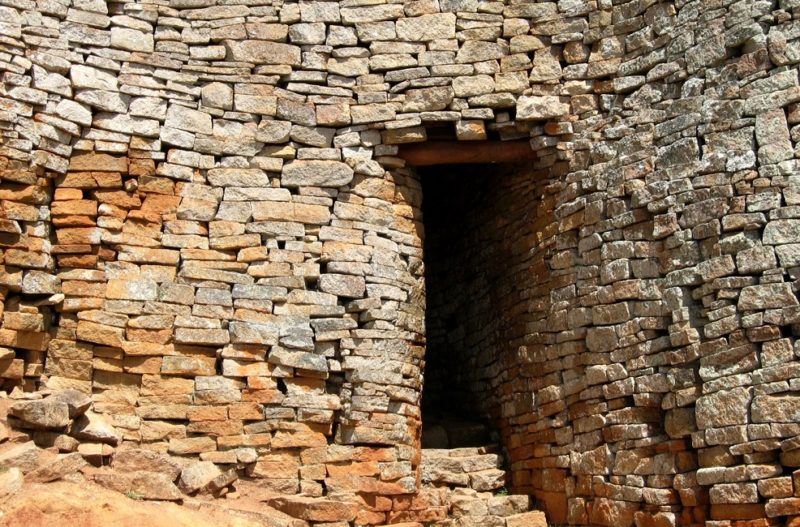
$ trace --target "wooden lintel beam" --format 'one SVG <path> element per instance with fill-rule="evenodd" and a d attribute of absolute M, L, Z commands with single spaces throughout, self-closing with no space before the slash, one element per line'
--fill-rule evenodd
<path fill-rule="evenodd" d="M 400 145 L 398 157 L 404 159 L 409 165 L 418 166 L 428 166 L 450 164 L 520 163 L 536 161 L 537 157 L 528 140 L 516 140 L 514 141 L 430 141 Z"/>

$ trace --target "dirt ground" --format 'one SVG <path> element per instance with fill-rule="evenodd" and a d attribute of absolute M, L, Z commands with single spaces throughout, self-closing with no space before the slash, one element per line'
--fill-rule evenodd
<path fill-rule="evenodd" d="M 77 483 L 61 481 L 47 484 L 26 484 L 21 490 L 0 506 L 0 527 L 238 527 L 264 527 L 263 520 L 235 515 L 224 509 L 216 510 L 194 504 L 194 511 L 191 504 L 181 505 L 165 502 L 140 501 L 90 483 Z"/>

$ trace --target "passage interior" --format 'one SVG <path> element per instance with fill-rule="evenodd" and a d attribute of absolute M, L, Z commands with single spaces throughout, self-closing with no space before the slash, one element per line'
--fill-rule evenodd
<path fill-rule="evenodd" d="M 532 172 L 523 165 L 507 164 L 432 165 L 418 169 L 422 182 L 425 235 L 424 253 L 426 292 L 426 352 L 422 404 L 423 448 L 452 448 L 483 445 L 498 442 L 502 415 L 503 385 L 512 373 L 504 370 L 513 360 L 513 349 L 524 335 L 526 268 L 528 257 L 522 242 L 530 230 L 525 204 L 533 189 Z"/>

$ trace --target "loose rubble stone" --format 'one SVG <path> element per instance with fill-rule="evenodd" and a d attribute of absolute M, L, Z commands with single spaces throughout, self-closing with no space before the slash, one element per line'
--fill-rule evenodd
<path fill-rule="evenodd" d="M 92 480 L 100 485 L 139 499 L 172 501 L 181 500 L 184 496 L 175 485 L 168 475 L 158 472 L 136 471 L 116 472 L 112 474 L 95 474 Z"/>
<path fill-rule="evenodd" d="M 16 417 L 22 421 L 27 425 L 35 428 L 52 429 L 57 429 L 65 427 L 71 423 L 69 406 L 66 402 L 49 398 L 41 400 L 25 401 L 20 401 L 12 404 L 9 410 L 9 415 Z"/>
<path fill-rule="evenodd" d="M 182 470 L 178 485 L 182 491 L 188 494 L 196 492 L 205 488 L 217 478 L 222 475 L 222 471 L 213 463 L 205 461 L 202 461 L 191 464 Z"/>
<path fill-rule="evenodd" d="M 180 464 L 173 460 L 167 455 L 162 453 L 149 450 L 139 449 L 132 449 L 128 450 L 119 450 L 113 455 L 112 466 L 116 471 L 130 473 L 136 472 L 157 473 L 168 478 L 170 482 L 176 480 L 181 473 L 182 468 Z"/>
<path fill-rule="evenodd" d="M 26 481 L 32 482 L 43 483 L 54 481 L 75 473 L 88 464 L 80 453 L 76 453 L 62 454 L 26 474 Z"/>
<path fill-rule="evenodd" d="M 53 400 L 53 402 L 61 402 L 66 403 L 68 410 L 68 414 L 71 419 L 74 419 L 84 414 L 92 406 L 92 399 L 84 393 L 73 389 L 70 389 L 57 392 L 48 397 L 48 400 Z"/>
<path fill-rule="evenodd" d="M 90 412 L 86 412 L 75 419 L 69 430 L 69 434 L 79 439 L 83 439 L 115 445 L 120 443 L 122 439 L 121 435 L 111 424 L 105 416 Z"/>
<path fill-rule="evenodd" d="M 0 500 L 4 501 L 16 494 L 22 487 L 24 482 L 24 477 L 22 471 L 15 467 L 10 467 L 0 474 Z"/>
<path fill-rule="evenodd" d="M 269 505 L 287 514 L 304 520 L 333 522 L 338 521 L 352 521 L 356 516 L 358 510 L 355 503 L 351 503 L 305 497 L 282 497 L 269 500 Z"/>
<path fill-rule="evenodd" d="M 34 441 L 29 441 L 21 444 L 11 444 L 0 452 L 0 462 L 2 462 L 4 467 L 10 467 L 17 468 L 25 474 L 34 470 L 53 459 L 52 453 L 44 451 L 35 445 Z"/>

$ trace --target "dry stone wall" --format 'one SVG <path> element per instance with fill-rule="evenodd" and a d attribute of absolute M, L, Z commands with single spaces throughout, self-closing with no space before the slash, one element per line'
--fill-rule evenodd
<path fill-rule="evenodd" d="M 513 277 L 516 333 L 495 351 L 490 416 L 501 431 L 511 462 L 514 490 L 534 494 L 552 522 L 588 525 L 773 525 L 800 511 L 800 404 L 797 284 L 800 240 L 797 144 L 800 119 L 800 5 L 794 0 L 484 2 L 469 0 L 299 2 L 186 0 L 111 2 L 92 0 L 0 0 L 0 184 L 3 316 L 0 331 L 0 374 L 7 389 L 78 389 L 92 394 L 94 409 L 119 431 L 123 445 L 137 444 L 236 467 L 273 492 L 359 496 L 358 525 L 410 519 L 427 505 L 409 498 L 419 489 L 419 402 L 424 355 L 424 306 L 421 193 L 418 175 L 398 157 L 398 144 L 425 141 L 428 127 L 449 125 L 460 140 L 527 138 L 539 157 L 527 231 L 515 241 L 528 263 Z"/>

